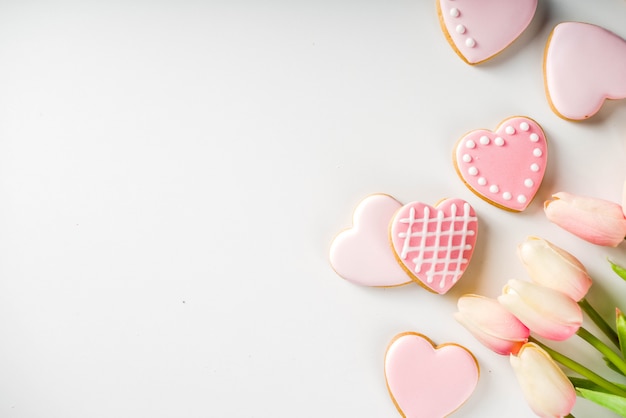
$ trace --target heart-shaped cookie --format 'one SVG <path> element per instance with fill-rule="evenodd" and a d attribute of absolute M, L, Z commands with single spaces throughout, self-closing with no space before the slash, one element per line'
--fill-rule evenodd
<path fill-rule="evenodd" d="M 353 226 L 342 232 L 333 240 L 330 250 L 330 263 L 334 270 L 343 278 L 354 283 L 365 286 L 386 287 L 396 286 L 411 283 L 410 279 L 396 261 L 388 242 L 388 232 L 390 220 L 402 204 L 390 196 L 383 194 L 377 194 L 366 197 L 356 208 L 353 215 Z"/>
<path fill-rule="evenodd" d="M 385 357 L 385 375 L 387 386 L 393 401 L 401 415 L 408 418 L 442 418 L 454 412 L 470 397 L 477 385 L 479 377 L 479 366 L 474 356 L 462 346 L 451 343 L 436 346 L 426 337 L 417 333 L 408 332 L 396 336 L 389 345 Z"/>
<path fill-rule="evenodd" d="M 523 211 L 528 206 L 540 187 L 547 164 L 547 145 L 544 132 L 536 122 L 526 117 L 513 117 L 503 121 L 494 132 L 487 130 L 475 130 L 465 135 L 457 142 L 453 158 L 455 167 L 462 180 L 475 194 L 498 207 L 515 212 Z"/>
<path fill-rule="evenodd" d="M 437 0 L 437 6 L 440 23 L 446 37 L 453 48 L 466 63 L 473 65 L 487 60 L 500 52 L 521 35 L 531 22 L 537 7 L 537 0 Z"/>
<path fill-rule="evenodd" d="M 572 120 L 581 120 L 589 118 L 598 112 L 606 99 L 626 99 L 626 41 L 608 30 L 592 24 L 573 22 L 565 22 L 556 26 L 549 37 L 544 56 L 544 75 L 547 98 L 554 112 L 562 118 Z"/>
<path fill-rule="evenodd" d="M 477 237 L 478 223 L 474 209 L 466 201 L 459 199 L 445 199 L 434 207 L 420 202 L 409 203 L 398 210 L 390 224 L 390 240 L 397 260 L 404 269 L 416 282 L 432 292 L 443 294 L 455 285 L 465 271 L 473 254 Z"/>

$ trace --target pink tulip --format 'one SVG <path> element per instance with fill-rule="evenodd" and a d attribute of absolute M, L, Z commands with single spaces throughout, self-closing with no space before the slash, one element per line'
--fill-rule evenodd
<path fill-rule="evenodd" d="M 592 283 L 591 279 L 582 263 L 576 258 L 564 250 L 543 239 L 531 236 L 518 246 L 518 256 L 526 268 L 532 281 L 537 284 L 557 290 L 567 295 L 576 301 L 581 300 L 586 294 Z"/>
<path fill-rule="evenodd" d="M 624 183 L 622 195 L 622 210 L 624 214 L 625 217 L 626 215 L 626 180 Z"/>
<path fill-rule="evenodd" d="M 524 345 L 516 356 L 510 355 L 510 362 L 525 398 L 535 414 L 541 417 L 563 417 L 570 414 L 576 401 L 576 392 L 572 383 L 550 356 L 550 355 L 534 343 L 529 343 Z"/>
<path fill-rule="evenodd" d="M 561 341 L 566 339 L 575 334 L 582 324 L 582 312 L 578 304 L 568 296 L 558 291 L 532 283 L 511 279 L 503 289 L 503 294 L 498 297 L 498 301 L 527 327 L 538 335 L 547 339 Z"/>
<path fill-rule="evenodd" d="M 502 355 L 516 354 L 522 346 L 528 341 L 529 331 L 518 319 L 495 300 L 477 295 L 465 295 L 458 299 L 458 305 L 459 312 L 454 315 L 458 322 L 462 325 L 481 343 L 495 352 Z"/>
<path fill-rule="evenodd" d="M 578 196 L 563 192 L 559 192 L 553 195 L 554 200 L 544 202 L 544 208 L 547 218 L 552 222 L 573 234 L 585 240 L 598 245 L 615 247 L 623 241 L 626 235 L 626 218 L 620 205 L 605 200 Z"/>

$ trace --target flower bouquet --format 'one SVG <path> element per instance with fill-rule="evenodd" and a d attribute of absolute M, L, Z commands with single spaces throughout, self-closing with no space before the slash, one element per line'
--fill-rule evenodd
<path fill-rule="evenodd" d="M 573 255 L 544 239 L 531 236 L 518 246 L 518 256 L 528 273 L 530 281 L 510 280 L 496 299 L 468 293 L 460 298 L 455 318 L 480 342 L 498 354 L 509 356 L 511 365 L 525 397 L 533 411 L 540 417 L 557 417 L 570 416 L 577 397 L 586 398 L 622 416 L 626 416 L 626 317 L 617 306 L 614 321 L 606 321 L 591 305 L 585 297 L 592 286 L 592 280 L 583 264 Z M 545 203 L 545 212 L 549 220 L 581 238 L 598 245 L 618 246 L 626 235 L 626 217 L 622 206 L 611 202 L 564 193 L 556 193 L 552 200 Z M 605 361 L 608 367 L 624 378 L 611 381 L 577 361 L 553 349 L 546 341 L 562 341 L 570 339 L 575 335 L 591 345 Z M 598 337 L 583 326 L 583 315 L 587 315 L 604 336 Z M 626 281 L 626 268 L 609 260 L 610 267 L 618 276 Z"/>

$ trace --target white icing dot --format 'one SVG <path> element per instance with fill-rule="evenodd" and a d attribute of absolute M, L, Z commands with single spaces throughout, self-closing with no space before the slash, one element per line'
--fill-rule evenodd
<path fill-rule="evenodd" d="M 456 32 L 459 34 L 464 34 L 466 31 L 466 27 L 464 25 L 460 24 L 456 26 Z"/>
<path fill-rule="evenodd" d="M 516 131 L 514 127 L 509 125 L 505 128 L 505 132 L 510 135 L 516 134 L 515 133 Z"/>
<path fill-rule="evenodd" d="M 452 8 L 450 11 L 450 15 L 453 17 L 458 17 L 460 14 L 460 12 L 458 8 Z"/>
<path fill-rule="evenodd" d="M 484 145 L 486 145 L 490 143 L 490 138 L 484 135 L 480 137 L 479 142 Z"/>
<path fill-rule="evenodd" d="M 489 191 L 493 193 L 498 193 L 499 191 L 499 187 L 496 185 L 492 185 L 489 187 Z"/>
<path fill-rule="evenodd" d="M 472 47 L 476 46 L 476 41 L 472 38 L 470 37 L 466 39 L 465 43 L 467 47 L 474 48 Z"/>
<path fill-rule="evenodd" d="M 512 197 L 511 193 L 509 192 L 504 192 L 502 196 L 504 200 L 510 200 Z"/>
<path fill-rule="evenodd" d="M 520 129 L 523 131 L 528 131 L 530 127 L 528 123 L 526 122 L 522 122 L 520 125 Z"/>
<path fill-rule="evenodd" d="M 466 148 L 472 149 L 475 148 L 476 145 L 474 141 L 472 140 L 468 140 L 465 144 Z"/>
<path fill-rule="evenodd" d="M 498 146 L 503 146 L 505 141 L 504 140 L 504 139 L 500 137 L 496 137 L 494 140 L 494 143 Z"/>
<path fill-rule="evenodd" d="M 527 198 L 523 195 L 518 195 L 517 200 L 520 203 L 525 203 L 527 200 Z"/>
<path fill-rule="evenodd" d="M 478 178 L 477 183 L 482 186 L 485 186 L 487 184 L 487 180 L 483 177 L 479 177 L 481 178 Z"/>
<path fill-rule="evenodd" d="M 472 161 L 472 157 L 468 154 L 464 154 L 462 157 L 462 160 L 467 163 L 471 162 Z"/>
<path fill-rule="evenodd" d="M 530 134 L 530 140 L 533 142 L 537 142 L 539 141 L 539 137 L 537 133 L 534 133 Z"/>
<path fill-rule="evenodd" d="M 536 157 L 541 157 L 542 155 L 542 150 L 540 148 L 537 148 L 533 149 L 533 155 Z"/>
<path fill-rule="evenodd" d="M 534 186 L 534 183 L 532 179 L 528 178 L 524 180 L 524 185 L 529 188 Z"/>
<path fill-rule="evenodd" d="M 477 175 L 478 173 L 478 169 L 475 167 L 473 166 L 468 168 L 468 173 L 473 176 Z"/>
<path fill-rule="evenodd" d="M 536 172 L 538 172 L 540 168 L 538 164 L 534 163 L 530 166 L 531 171 Z"/>

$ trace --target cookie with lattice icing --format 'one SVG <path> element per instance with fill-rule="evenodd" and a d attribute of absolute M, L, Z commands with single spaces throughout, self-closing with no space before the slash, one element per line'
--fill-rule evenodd
<path fill-rule="evenodd" d="M 467 202 L 461 199 L 445 199 L 434 206 L 419 202 L 413 202 L 405 205 L 396 212 L 390 224 L 389 237 L 397 262 L 414 281 L 433 293 L 443 294 L 449 291 L 463 275 L 472 257 L 476 244 L 478 228 L 478 220 L 474 208 Z"/>

